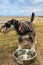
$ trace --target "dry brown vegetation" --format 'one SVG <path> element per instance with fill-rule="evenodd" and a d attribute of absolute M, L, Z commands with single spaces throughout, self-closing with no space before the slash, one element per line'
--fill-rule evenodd
<path fill-rule="evenodd" d="M 13 54 L 13 50 L 14 52 L 17 46 L 18 40 L 17 41 L 18 36 L 17 36 L 15 31 L 13 30 L 8 33 L 9 34 L 4 35 L 4 34 L 0 32 L 0 65 L 18 65 L 15 61 L 12 54 Z M 29 65 L 43 65 L 43 18 L 37 17 L 35 17 L 33 24 L 34 24 L 36 33 L 37 42 L 36 49 L 37 53 L 37 57 L 35 61 Z M 28 17 L 0 17 L 0 22 L 4 22 L 5 20 L 5 22 L 13 18 L 21 21 L 25 21 L 31 19 Z M 0 28 L 2 25 L 4 24 L 0 24 Z"/>

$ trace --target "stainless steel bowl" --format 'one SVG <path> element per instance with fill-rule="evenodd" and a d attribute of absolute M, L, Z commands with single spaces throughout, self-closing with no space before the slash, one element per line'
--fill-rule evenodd
<path fill-rule="evenodd" d="M 31 49 L 23 49 L 13 52 L 13 56 L 15 59 L 17 63 L 22 64 L 28 61 L 29 62 L 34 59 L 35 59 L 37 55 L 36 51 L 34 51 Z"/>

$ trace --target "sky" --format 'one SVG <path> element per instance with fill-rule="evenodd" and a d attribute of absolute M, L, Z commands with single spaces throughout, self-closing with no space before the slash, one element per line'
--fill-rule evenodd
<path fill-rule="evenodd" d="M 34 12 L 36 16 L 43 16 L 43 0 L 0 0 L 0 16 L 29 16 L 33 13 L 31 12 Z"/>

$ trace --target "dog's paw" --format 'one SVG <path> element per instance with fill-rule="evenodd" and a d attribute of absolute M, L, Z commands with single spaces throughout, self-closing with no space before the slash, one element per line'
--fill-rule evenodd
<path fill-rule="evenodd" d="M 22 49 L 22 46 L 18 46 L 18 47 L 17 51 Z"/>
<path fill-rule="evenodd" d="M 35 44 L 37 44 L 37 41 L 35 41 Z"/>
<path fill-rule="evenodd" d="M 32 47 L 31 50 L 35 51 L 35 48 Z"/>

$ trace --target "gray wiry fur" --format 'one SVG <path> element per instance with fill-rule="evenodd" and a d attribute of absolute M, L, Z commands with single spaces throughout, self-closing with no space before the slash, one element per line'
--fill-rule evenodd
<path fill-rule="evenodd" d="M 1 28 L 1 29 L 5 28 L 5 31 L 4 32 L 9 30 L 7 29 L 11 27 L 12 24 L 14 28 L 15 29 L 19 36 L 19 41 L 18 48 L 21 47 L 22 47 L 22 43 L 24 40 L 30 43 L 34 46 L 33 43 L 34 45 L 35 39 L 35 31 L 32 21 L 33 23 L 34 17 L 34 13 L 32 13 L 31 20 L 30 21 L 26 21 L 23 23 L 22 21 L 22 28 L 20 25 L 21 21 L 20 23 L 18 20 L 13 19 L 5 23 Z M 20 29 L 19 33 L 18 30 L 18 29 Z M 24 47 L 25 42 L 23 45 Z M 26 42 L 26 44 L 27 44 L 27 43 Z M 20 45 L 20 46 L 19 47 L 19 45 Z"/>

